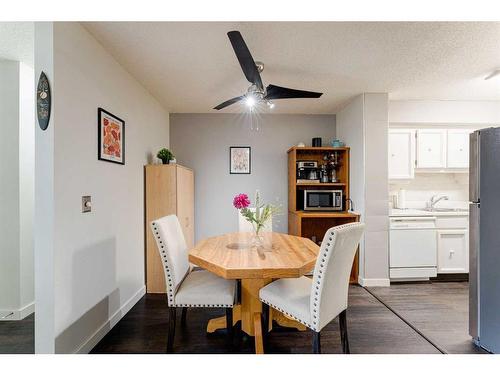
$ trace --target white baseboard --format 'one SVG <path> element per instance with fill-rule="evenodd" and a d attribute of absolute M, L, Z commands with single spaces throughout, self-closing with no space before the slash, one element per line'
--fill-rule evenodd
<path fill-rule="evenodd" d="M 128 313 L 133 306 L 145 295 L 146 291 L 146 286 L 144 285 L 128 300 L 124 303 L 122 307 L 118 310 L 103 324 L 73 353 L 78 354 L 86 354 L 90 352 L 94 347 L 121 319 L 124 315 Z"/>
<path fill-rule="evenodd" d="M 358 277 L 358 282 L 361 286 L 366 287 L 372 287 L 379 286 L 386 287 L 390 286 L 390 279 L 386 278 L 377 279 L 369 278 L 371 279 Z"/>
<path fill-rule="evenodd" d="M 35 312 L 35 302 L 33 301 L 25 306 L 19 311 L 21 320 L 25 318 Z"/>
<path fill-rule="evenodd" d="M 35 310 L 35 305 L 33 301 L 25 306 L 17 310 L 0 310 L 0 320 L 7 321 L 22 320 L 33 313 Z"/>

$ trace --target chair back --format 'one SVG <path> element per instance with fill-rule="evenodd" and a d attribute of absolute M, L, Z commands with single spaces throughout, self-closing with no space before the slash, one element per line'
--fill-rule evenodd
<path fill-rule="evenodd" d="M 238 216 L 239 232 L 252 232 L 254 231 L 253 226 L 251 223 L 246 220 L 239 210 L 238 211 Z M 272 216 L 265 224 L 265 225 L 262 230 L 262 232 L 272 232 Z M 255 208 L 248 208 L 252 211 L 255 212 Z"/>
<path fill-rule="evenodd" d="M 349 279 L 354 257 L 363 233 L 365 225 L 362 223 L 352 223 L 330 228 L 326 233 L 322 242 L 314 270 L 310 305 L 313 329 L 319 331 L 332 320 L 341 312 L 347 308 L 348 298 Z"/>
<path fill-rule="evenodd" d="M 169 215 L 151 222 L 151 228 L 158 247 L 164 270 L 169 306 L 174 302 L 174 296 L 178 287 L 190 269 L 186 242 L 178 219 L 176 215 Z"/>

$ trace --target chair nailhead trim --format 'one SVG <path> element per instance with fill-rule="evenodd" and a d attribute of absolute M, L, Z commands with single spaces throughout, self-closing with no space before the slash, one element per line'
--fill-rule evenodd
<path fill-rule="evenodd" d="M 306 322 L 290 313 L 280 308 L 261 298 L 260 297 L 260 301 L 281 312 L 291 317 L 295 320 L 313 330 L 318 332 L 312 325 L 307 322 Z"/>
<path fill-rule="evenodd" d="M 167 292 L 168 296 L 169 306 L 174 307 L 173 303 L 174 299 L 174 292 L 172 289 L 173 272 L 170 269 L 168 262 L 168 260 L 163 242 L 159 234 L 156 222 L 153 222 L 152 224 L 154 232 L 156 235 L 157 243 L 160 249 L 162 254 L 164 267 L 168 281 L 168 288 Z"/>
<path fill-rule="evenodd" d="M 170 307 L 227 307 L 227 308 L 235 306 L 232 304 L 175 304 Z"/>

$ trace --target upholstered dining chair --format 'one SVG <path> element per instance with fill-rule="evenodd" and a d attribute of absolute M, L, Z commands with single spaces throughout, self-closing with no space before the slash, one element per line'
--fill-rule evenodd
<path fill-rule="evenodd" d="M 177 216 L 170 215 L 151 222 L 151 228 L 158 247 L 164 270 L 169 311 L 169 323 L 167 345 L 167 351 L 171 352 L 173 348 L 176 320 L 176 308 L 183 307 L 182 320 L 185 321 L 186 308 L 200 307 L 211 308 L 219 308 L 224 307 L 226 311 L 226 321 L 228 336 L 228 342 L 232 343 L 233 337 L 232 310 L 235 300 L 236 282 L 219 277 L 212 273 L 203 269 L 193 270 L 190 266 L 188 259 L 188 251 L 184 236 Z"/>
<path fill-rule="evenodd" d="M 354 257 L 364 229 L 364 223 L 351 223 L 330 228 L 326 233 L 322 242 L 313 273 L 313 279 L 306 277 L 277 280 L 262 288 L 258 294 L 263 305 L 263 327 L 268 327 L 269 321 L 269 306 L 288 315 L 313 330 L 313 353 L 321 353 L 320 333 L 322 329 L 338 315 L 343 353 L 350 353 L 347 330 L 347 314 L 349 279 Z M 264 331 L 267 336 L 267 330 Z"/>

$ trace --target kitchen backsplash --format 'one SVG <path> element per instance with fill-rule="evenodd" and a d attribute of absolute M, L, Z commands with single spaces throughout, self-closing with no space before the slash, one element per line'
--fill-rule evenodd
<path fill-rule="evenodd" d="M 426 203 L 434 194 L 443 194 L 449 197 L 448 201 L 443 200 L 438 203 L 438 206 L 443 207 L 466 208 L 468 205 L 468 173 L 416 173 L 414 179 L 408 180 L 389 180 L 389 198 L 390 206 L 392 206 L 392 196 L 397 194 L 400 189 L 406 190 L 406 206 L 409 208 L 424 208 Z"/>

